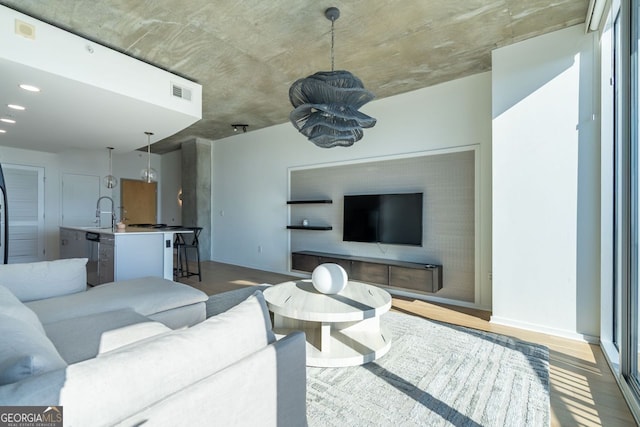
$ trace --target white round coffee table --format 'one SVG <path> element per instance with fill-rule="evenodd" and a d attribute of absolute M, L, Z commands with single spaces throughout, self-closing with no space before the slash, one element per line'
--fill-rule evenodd
<path fill-rule="evenodd" d="M 362 283 L 350 281 L 340 293 L 331 296 L 317 292 L 309 279 L 282 283 L 264 290 L 264 296 L 270 310 L 274 315 L 274 330 L 277 335 L 284 335 L 293 330 L 301 330 L 305 332 L 307 341 L 307 366 L 337 367 L 361 365 L 373 361 L 387 353 L 391 345 L 391 334 L 381 326 L 380 317 L 391 308 L 391 296 L 383 289 Z"/>

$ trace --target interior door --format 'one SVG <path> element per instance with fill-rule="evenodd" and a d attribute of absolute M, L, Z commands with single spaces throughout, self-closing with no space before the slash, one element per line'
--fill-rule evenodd
<path fill-rule="evenodd" d="M 122 210 L 121 214 L 122 222 L 129 224 L 137 224 L 146 223 L 153 224 L 157 223 L 157 183 L 148 183 L 139 180 L 121 179 L 121 206 Z"/>
<path fill-rule="evenodd" d="M 44 207 L 44 168 L 37 167 L 3 164 L 3 168 L 6 184 L 8 201 L 7 205 L 9 230 L 8 235 L 8 263 L 14 263 L 40 261 L 45 259 Z"/>

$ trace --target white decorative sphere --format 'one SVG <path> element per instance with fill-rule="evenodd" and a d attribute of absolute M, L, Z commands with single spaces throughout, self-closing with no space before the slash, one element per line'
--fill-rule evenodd
<path fill-rule="evenodd" d="M 336 294 L 343 290 L 347 283 L 348 279 L 346 271 L 340 265 L 333 263 L 326 263 L 320 265 L 313 270 L 312 275 L 312 284 L 317 291 L 324 294 Z"/>

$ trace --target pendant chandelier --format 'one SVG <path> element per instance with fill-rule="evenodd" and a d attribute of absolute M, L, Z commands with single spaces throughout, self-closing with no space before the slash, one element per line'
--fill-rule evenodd
<path fill-rule="evenodd" d="M 106 188 L 111 189 L 115 188 L 117 186 L 118 182 L 117 178 L 113 175 L 112 166 L 112 152 L 114 148 L 112 147 L 106 147 L 109 151 L 109 173 L 108 175 L 104 177 L 103 182 Z"/>
<path fill-rule="evenodd" d="M 352 145 L 363 137 L 363 128 L 372 128 L 376 123 L 376 119 L 357 111 L 360 107 L 375 98 L 374 94 L 364 88 L 362 81 L 351 73 L 343 70 L 334 71 L 334 24 L 341 14 L 337 7 L 330 7 L 325 12 L 325 17 L 331 21 L 331 71 L 321 71 L 293 83 L 289 91 L 289 97 L 294 109 L 290 114 L 290 120 L 297 130 L 319 147 L 328 148 L 339 146 L 347 147 Z"/>
<path fill-rule="evenodd" d="M 151 168 L 151 161 L 150 142 L 150 138 L 153 133 L 148 131 L 144 132 L 147 136 L 147 167 L 141 171 L 141 176 L 142 180 L 148 183 L 156 182 L 158 175 L 155 169 Z"/>

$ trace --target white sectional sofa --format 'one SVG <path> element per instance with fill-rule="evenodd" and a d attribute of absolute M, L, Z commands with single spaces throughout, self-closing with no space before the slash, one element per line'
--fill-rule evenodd
<path fill-rule="evenodd" d="M 188 286 L 160 278 L 148 278 L 117 282 L 86 289 L 86 258 L 39 263 L 0 265 L 0 406 L 63 406 L 64 425 L 75 426 L 130 425 L 306 425 L 306 379 L 304 334 L 297 332 L 277 341 L 271 329 L 271 322 L 262 294 L 258 291 L 227 311 L 205 319 L 206 294 Z"/>

